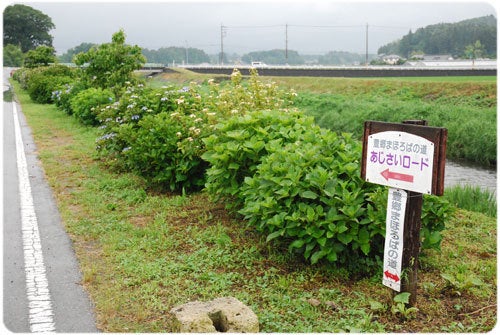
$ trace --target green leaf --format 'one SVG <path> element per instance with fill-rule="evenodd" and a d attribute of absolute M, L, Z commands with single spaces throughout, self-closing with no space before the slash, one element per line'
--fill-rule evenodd
<path fill-rule="evenodd" d="M 370 304 L 370 309 L 374 311 L 383 311 L 385 308 L 385 306 L 381 303 L 377 301 L 370 300 L 369 302 Z"/>
<path fill-rule="evenodd" d="M 366 243 L 368 244 L 362 244 L 361 243 L 360 248 L 365 255 L 369 255 L 368 254 L 370 250 L 370 244 Z"/>
<path fill-rule="evenodd" d="M 296 249 L 300 249 L 305 244 L 305 240 L 299 239 L 294 241 L 289 245 L 289 251 L 290 251 L 296 248 Z"/>
<path fill-rule="evenodd" d="M 352 236 L 350 235 L 341 233 L 337 235 L 337 239 L 343 243 L 347 245 L 348 244 L 352 241 Z"/>
<path fill-rule="evenodd" d="M 245 139 L 247 134 L 246 130 L 242 129 L 238 130 L 235 130 L 229 131 L 225 134 L 229 137 L 235 140 L 236 140 L 240 141 Z"/>
<path fill-rule="evenodd" d="M 330 251 L 327 256 L 327 258 L 330 262 L 334 262 L 337 261 L 337 253 L 335 251 L 331 250 Z"/>
<path fill-rule="evenodd" d="M 312 251 L 315 247 L 317 245 L 315 241 L 314 240 L 306 244 L 306 248 L 304 253 L 304 257 L 307 259 L 311 253 Z"/>
<path fill-rule="evenodd" d="M 277 231 L 276 231 L 272 233 L 267 236 L 266 242 L 268 242 L 280 236 L 283 236 L 281 235 L 285 232 L 283 230 L 279 230 Z"/>
<path fill-rule="evenodd" d="M 337 232 L 340 234 L 348 230 L 348 227 L 345 226 L 345 223 L 341 223 L 337 225 Z"/>
<path fill-rule="evenodd" d="M 323 192 L 324 190 L 324 192 L 327 196 L 332 197 L 335 195 L 335 187 L 337 183 L 337 181 L 335 180 L 328 180 L 325 185 Z"/>
<path fill-rule="evenodd" d="M 408 292 L 403 292 L 398 294 L 393 298 L 394 302 L 398 303 L 402 303 L 407 304 L 409 303 L 409 298 L 411 294 Z"/>
<path fill-rule="evenodd" d="M 368 230 L 364 227 L 360 229 L 358 233 L 358 242 L 361 244 L 365 244 L 369 242 L 369 234 Z"/>
<path fill-rule="evenodd" d="M 228 169 L 237 170 L 239 169 L 240 165 L 236 163 L 232 162 L 234 163 L 230 163 L 228 167 Z"/>
<path fill-rule="evenodd" d="M 317 198 L 318 196 L 315 192 L 308 190 L 307 190 L 300 193 L 300 196 L 307 199 L 311 199 L 313 200 Z"/>
<path fill-rule="evenodd" d="M 431 233 L 427 238 L 426 244 L 429 245 L 437 244 L 438 243 L 442 240 L 442 236 L 440 232 L 439 231 L 435 231 Z"/>
<path fill-rule="evenodd" d="M 315 218 L 315 212 L 313 208 L 309 206 L 308 205 L 307 212 L 307 217 L 308 221 L 312 222 Z"/>
<path fill-rule="evenodd" d="M 318 250 L 320 251 L 316 251 L 311 257 L 311 264 L 315 264 L 322 258 L 326 255 L 326 252 L 323 250 Z"/>

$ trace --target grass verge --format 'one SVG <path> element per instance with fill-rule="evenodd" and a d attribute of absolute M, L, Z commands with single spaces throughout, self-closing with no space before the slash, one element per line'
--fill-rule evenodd
<path fill-rule="evenodd" d="M 460 208 L 471 211 L 483 213 L 491 217 L 497 217 L 497 204 L 496 195 L 488 190 L 482 190 L 479 186 L 463 185 L 456 185 L 446 189 L 444 196 L 453 204 Z"/>
<path fill-rule="evenodd" d="M 54 191 L 65 226 L 73 241 L 83 274 L 83 284 L 95 303 L 99 329 L 106 332 L 170 332 L 171 321 L 168 311 L 176 305 L 193 300 L 208 300 L 229 295 L 238 298 L 257 312 L 262 332 L 487 332 L 496 324 L 496 220 L 482 214 L 459 210 L 444 232 L 442 252 L 429 251 L 421 257 L 417 303 L 418 313 L 408 319 L 390 309 L 394 304 L 390 290 L 381 285 L 381 272 L 369 278 L 350 278 L 344 269 L 325 264 L 307 265 L 297 256 L 289 254 L 279 245 L 265 243 L 265 238 L 257 234 L 237 218 L 226 212 L 221 205 L 212 204 L 204 193 L 189 195 L 171 195 L 148 192 L 140 178 L 108 169 L 95 158 L 96 129 L 82 126 L 53 106 L 35 104 L 16 87 L 25 114 L 32 129 L 47 178 Z"/>

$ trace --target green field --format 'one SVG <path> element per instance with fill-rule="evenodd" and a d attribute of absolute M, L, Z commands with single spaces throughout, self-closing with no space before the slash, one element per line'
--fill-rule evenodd
<path fill-rule="evenodd" d="M 84 286 L 91 296 L 95 306 L 99 329 L 105 332 L 171 332 L 171 318 L 168 313 L 173 306 L 194 300 L 209 300 L 223 296 L 234 296 L 252 308 L 258 315 L 262 332 L 488 332 L 496 325 L 496 219 L 480 213 L 459 210 L 447 224 L 441 252 L 430 250 L 421 256 L 416 314 L 398 306 L 389 290 L 381 285 L 381 272 L 369 277 L 351 277 L 346 270 L 326 264 L 307 265 L 298 255 L 289 254 L 282 244 L 266 243 L 265 238 L 250 228 L 238 217 L 227 212 L 222 205 L 213 204 L 204 192 L 188 195 L 160 194 L 147 189 L 143 180 L 133 175 L 111 170 L 96 158 L 95 140 L 98 135 L 97 129 L 80 125 L 77 121 L 51 105 L 34 104 L 16 85 L 17 96 L 32 129 L 47 178 L 54 191 L 64 223 L 71 237 L 82 268 Z M 379 88 L 392 81 L 341 80 L 330 85 L 347 87 L 361 82 L 363 87 L 350 89 L 372 97 L 368 84 Z M 178 82 L 201 80 L 198 76 L 173 78 Z M 458 98 L 442 93 L 443 100 Z M 164 77 L 159 82 L 174 80 Z"/>

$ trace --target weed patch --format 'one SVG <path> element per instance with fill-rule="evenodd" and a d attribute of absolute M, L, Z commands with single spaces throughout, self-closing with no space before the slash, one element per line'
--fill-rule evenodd
<path fill-rule="evenodd" d="M 444 196 L 453 204 L 460 208 L 471 211 L 483 213 L 491 217 L 497 217 L 497 202 L 495 194 L 487 190 L 484 190 L 477 186 L 476 187 L 468 185 L 457 185 L 446 189 Z"/>

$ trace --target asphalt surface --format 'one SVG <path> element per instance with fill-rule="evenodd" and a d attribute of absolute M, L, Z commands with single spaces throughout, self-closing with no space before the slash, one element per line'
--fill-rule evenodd
<path fill-rule="evenodd" d="M 20 105 L 16 104 L 29 177 L 29 181 L 40 239 L 44 270 L 48 286 L 51 310 L 46 312 L 56 332 L 71 333 L 97 333 L 92 303 L 81 284 L 81 274 L 71 241 L 64 229 L 52 192 L 45 179 L 30 129 L 27 125 Z M 3 332 L 36 332 L 37 328 L 33 326 L 33 301 L 38 299 L 30 290 L 27 281 L 27 263 L 23 246 L 26 242 L 23 238 L 20 192 L 17 154 L 14 127 L 13 102 L 4 101 L 2 115 L 2 136 L 3 164 L 2 168 L 3 186 L 3 236 L 2 261 L 3 281 L 2 300 Z M 3 68 L 3 91 L 7 89 L 9 69 Z"/>

